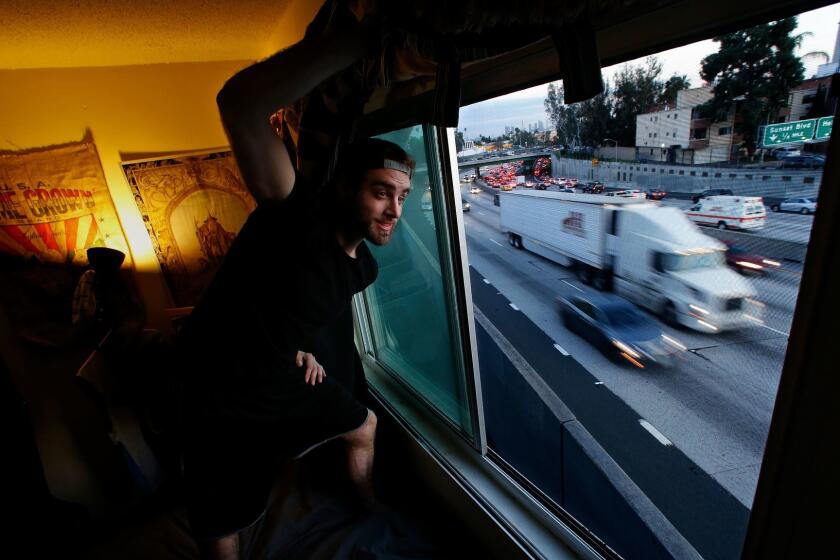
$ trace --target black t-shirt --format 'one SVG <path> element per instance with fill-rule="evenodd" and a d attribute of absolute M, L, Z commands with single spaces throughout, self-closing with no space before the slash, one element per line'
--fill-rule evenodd
<path fill-rule="evenodd" d="M 353 343 L 350 303 L 352 296 L 374 282 L 378 266 L 364 241 L 358 246 L 355 258 L 350 257 L 337 241 L 334 226 L 320 208 L 307 186 L 298 181 L 286 201 L 261 203 L 248 219 L 236 238 L 209 288 L 194 310 L 179 336 L 180 356 L 188 372 L 186 397 L 188 403 L 205 414 L 248 420 L 283 420 L 287 411 L 295 406 L 296 392 L 303 375 L 294 362 L 297 350 L 311 351 L 324 366 L 328 376 L 335 375 L 350 393 L 358 394 L 358 357 Z"/>

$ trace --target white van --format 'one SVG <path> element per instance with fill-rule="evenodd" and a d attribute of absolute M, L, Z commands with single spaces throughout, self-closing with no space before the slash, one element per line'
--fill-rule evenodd
<path fill-rule="evenodd" d="M 730 196 L 713 196 L 700 200 L 685 212 L 688 218 L 700 225 L 713 226 L 719 229 L 760 229 L 764 227 L 766 222 L 766 211 L 761 197 Z"/>

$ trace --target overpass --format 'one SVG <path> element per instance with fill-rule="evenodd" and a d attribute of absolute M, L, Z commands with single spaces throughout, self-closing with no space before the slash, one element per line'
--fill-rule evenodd
<path fill-rule="evenodd" d="M 473 169 L 476 176 L 480 176 L 479 171 L 480 167 L 498 166 L 504 163 L 519 161 L 524 161 L 526 175 L 533 171 L 533 162 L 537 159 L 543 157 L 550 158 L 552 152 L 548 150 L 540 150 L 540 151 L 517 155 L 509 155 L 464 161 L 458 161 L 459 174 Z"/>

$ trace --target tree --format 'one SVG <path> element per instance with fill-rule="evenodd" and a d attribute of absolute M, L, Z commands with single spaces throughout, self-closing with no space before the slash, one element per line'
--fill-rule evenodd
<path fill-rule="evenodd" d="M 557 133 L 557 142 L 569 148 L 573 148 L 581 145 L 579 126 L 579 118 L 577 104 L 569 105 L 564 105 L 564 96 L 562 83 L 549 83 L 547 96 L 544 102 L 545 110 Z"/>
<path fill-rule="evenodd" d="M 793 50 L 801 44 L 804 34 L 792 35 L 797 25 L 797 17 L 791 17 L 714 38 L 720 45 L 719 50 L 703 59 L 700 77 L 713 84 L 714 98 L 697 108 L 701 116 L 718 121 L 728 120 L 735 112 L 740 117 L 734 132 L 742 134 L 742 140 L 750 155 L 755 151 L 757 127 L 775 119 L 780 109 L 786 105 L 790 89 L 801 82 L 804 76 L 804 66 Z"/>
<path fill-rule="evenodd" d="M 635 144 L 635 130 L 636 116 L 666 103 L 673 104 L 679 91 L 691 86 L 686 75 L 674 75 L 665 82 L 659 79 L 663 67 L 656 57 L 648 57 L 643 64 L 638 66 L 626 65 L 617 73 L 613 87 L 607 80 L 603 92 L 589 100 L 571 105 L 564 105 L 562 84 L 549 84 L 548 93 L 545 103 L 546 111 L 557 132 L 559 143 L 570 147 L 602 145 L 605 138 L 617 139 L 620 145 L 631 146 Z"/>
<path fill-rule="evenodd" d="M 615 76 L 614 97 L 614 138 L 618 140 L 620 145 L 630 146 L 635 145 L 635 134 L 636 116 L 654 109 L 661 101 L 663 84 L 659 79 L 662 69 L 662 65 L 656 57 L 651 56 L 647 58 L 643 64 L 638 66 L 624 65 Z"/>
<path fill-rule="evenodd" d="M 463 151 L 465 145 L 464 134 L 460 131 L 456 130 L 455 133 L 456 152 L 460 152 Z"/>
<path fill-rule="evenodd" d="M 514 145 L 523 146 L 534 146 L 537 142 L 536 138 L 534 134 L 530 132 L 521 130 L 517 126 L 511 134 L 509 138 Z"/>
<path fill-rule="evenodd" d="M 687 75 L 680 75 L 674 74 L 664 83 L 658 104 L 664 105 L 665 104 L 672 105 L 676 104 L 678 92 L 690 88 L 690 81 Z"/>

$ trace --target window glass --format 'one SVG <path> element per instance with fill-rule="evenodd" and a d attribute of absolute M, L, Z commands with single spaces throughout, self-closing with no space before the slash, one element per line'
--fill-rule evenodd
<path fill-rule="evenodd" d="M 494 459 L 552 509 L 572 517 L 625 558 L 666 558 L 665 543 L 682 542 L 705 559 L 739 558 L 748 523 L 813 223 L 813 212 L 782 201 L 818 198 L 821 183 L 825 138 L 794 143 L 764 127 L 829 116 L 839 99 L 830 92 L 833 67 L 805 54 L 834 48 L 837 31 L 838 4 L 775 22 L 604 69 L 607 91 L 594 100 L 568 105 L 562 102 L 562 81 L 461 108 L 459 132 L 478 147 L 510 141 L 522 161 L 502 164 L 485 157 L 479 169 L 470 153 L 459 154 L 459 173 L 478 175 L 461 193 L 472 207 L 464 222 L 476 327 L 486 438 Z M 665 107 L 692 115 L 690 119 L 669 119 L 671 145 L 650 142 Z M 705 59 L 708 72 L 728 68 L 728 79 L 746 80 L 738 92 L 720 86 L 722 75 L 699 75 Z M 529 188 L 536 158 L 551 160 L 540 172 L 546 189 Z M 789 93 L 809 87 L 821 102 L 805 106 Z M 665 192 L 661 201 L 615 195 L 632 190 Z M 777 103 L 742 92 L 767 91 L 768 79 L 780 97 Z M 777 34 L 791 37 L 786 55 L 766 39 Z M 638 165 L 629 182 L 619 180 L 622 159 Z M 523 132 L 540 119 L 548 124 L 542 134 Z M 804 154 L 821 166 L 814 168 L 788 158 Z M 584 190 L 597 180 L 605 184 L 605 195 Z M 601 325 L 580 320 L 585 311 L 604 319 Z M 746 65 L 759 60 L 770 66 L 753 73 Z M 593 305 L 574 303 L 581 314 L 571 312 L 566 303 L 586 299 Z M 652 86 L 644 100 L 635 95 L 643 86 Z M 620 228 L 610 217 L 620 207 Z M 663 167 L 638 167 L 639 163 L 662 163 Z M 712 194 L 719 200 L 695 202 Z"/>
<path fill-rule="evenodd" d="M 443 211 L 442 179 L 435 152 L 428 149 L 430 129 L 417 126 L 379 136 L 403 147 L 416 160 L 416 170 L 412 182 L 412 190 L 404 203 L 401 217 L 389 243 L 383 246 L 369 245 L 379 265 L 379 277 L 365 292 L 369 325 L 375 358 L 393 374 L 410 387 L 423 399 L 469 435 L 473 435 L 458 331 L 456 307 L 453 303 L 451 276 L 448 254 L 449 240 L 445 227 L 440 227 Z"/>

